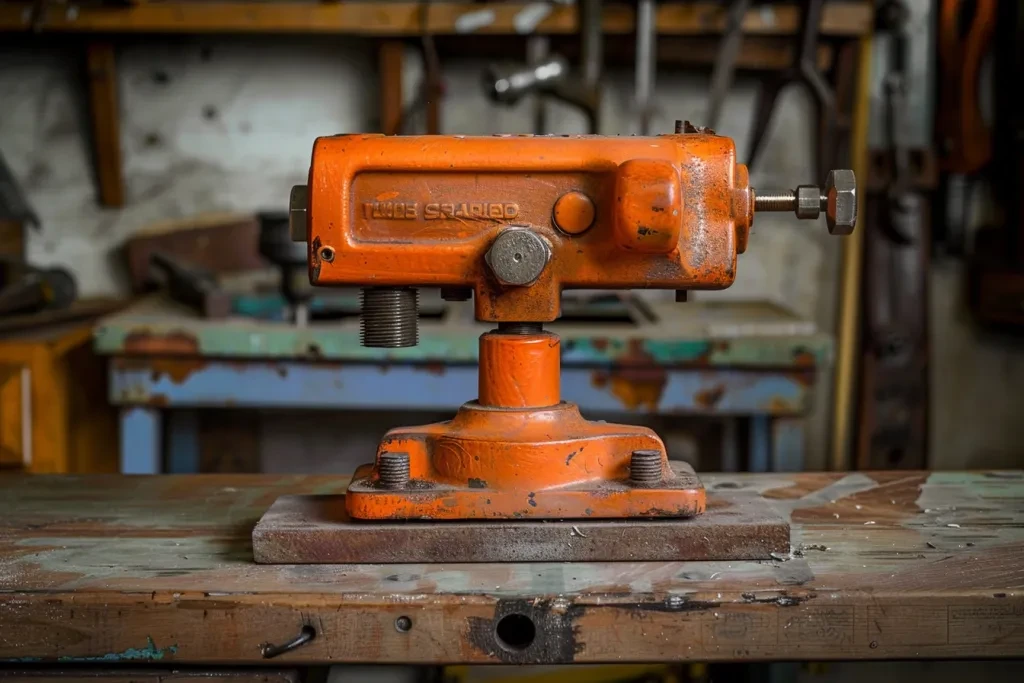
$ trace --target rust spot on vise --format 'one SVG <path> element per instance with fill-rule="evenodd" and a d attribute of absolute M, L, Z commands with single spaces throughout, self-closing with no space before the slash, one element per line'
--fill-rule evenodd
<path fill-rule="evenodd" d="M 319 236 L 315 236 L 310 246 L 309 256 L 310 276 L 311 283 L 314 284 L 319 280 L 322 264 L 319 254 L 322 243 Z"/>

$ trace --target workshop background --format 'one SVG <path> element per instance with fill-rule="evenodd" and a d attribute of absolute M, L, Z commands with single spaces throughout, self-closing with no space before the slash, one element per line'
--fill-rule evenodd
<path fill-rule="evenodd" d="M 271 15 L 253 15 L 260 28 L 233 26 L 231 18 L 150 18 L 131 27 L 74 4 L 33 10 L 27 3 L 0 2 L 0 152 L 38 225 L 23 224 L 24 256 L 34 268 L 64 267 L 77 284 L 77 305 L 111 298 L 118 311 L 84 318 L 100 338 L 98 362 L 116 364 L 120 347 L 103 336 L 106 320 L 138 307 L 142 290 L 129 272 L 126 245 L 161 230 L 232 225 L 262 211 L 286 211 L 290 187 L 305 181 L 313 138 L 336 133 L 382 130 L 382 93 L 400 88 L 402 106 L 413 113 L 404 132 L 424 132 L 424 112 L 416 108 L 425 75 L 418 3 L 341 3 L 374 7 L 337 16 L 350 23 L 327 28 L 277 27 Z M 927 321 L 927 336 L 913 352 L 928 377 L 887 410 L 925 414 L 926 449 L 907 426 L 886 448 L 894 467 L 975 468 L 1017 466 L 1024 425 L 1018 418 L 1024 354 L 1012 329 L 983 324 L 968 303 L 970 257 L 924 236 L 927 267 L 916 314 Z M 881 275 L 882 265 L 863 258 L 854 382 L 844 387 L 851 423 L 841 455 L 836 455 L 836 371 L 840 348 L 844 253 L 859 239 L 878 240 L 863 206 L 858 238 L 832 239 L 823 230 L 785 215 L 759 214 L 748 251 L 740 257 L 736 284 L 723 292 L 694 292 L 677 314 L 703 302 L 765 302 L 792 312 L 792 320 L 771 332 L 827 336 L 800 421 L 799 468 L 878 465 L 855 443 L 866 405 L 855 380 L 868 377 L 862 354 L 868 297 L 892 295 L 901 285 Z M 230 396 L 213 408 L 171 410 L 138 438 L 162 439 L 157 455 L 165 465 L 176 447 L 187 461 L 232 443 L 229 462 L 203 455 L 205 469 L 337 471 L 338 462 L 360 463 L 387 426 L 424 420 L 395 402 L 389 411 L 346 410 L 325 412 L 286 410 L 232 411 Z M 530 96 L 513 106 L 493 102 L 480 79 L 488 64 L 525 62 L 529 43 L 524 33 L 552 34 L 552 51 L 564 50 L 575 67 L 579 57 L 573 27 L 561 18 L 574 9 L 570 3 L 508 3 L 497 13 L 470 3 L 435 3 L 432 47 L 440 53 L 439 132 L 479 134 L 534 132 L 536 103 Z M 725 4 L 661 2 L 659 8 L 658 68 L 653 83 L 651 133 L 670 133 L 677 119 L 701 124 L 708 110 L 709 80 Z M 952 80 L 937 71 L 952 66 L 937 57 L 940 2 L 908 2 L 908 121 L 898 127 L 927 169 L 914 182 L 924 201 L 937 204 L 944 181 L 936 124 L 942 117 L 938 84 Z M 887 158 L 885 77 L 893 69 L 888 34 L 869 2 L 829 2 L 822 40 L 833 76 L 845 49 L 856 68 L 859 48 L 872 51 L 870 75 L 847 78 L 846 96 L 855 96 L 864 78 L 870 158 Z M 715 130 L 735 139 L 741 161 L 749 150 L 754 101 L 762 82 L 785 65 L 797 15 L 760 2 Z M 824 179 L 815 176 L 814 101 L 804 88 L 787 88 L 774 114 L 751 183 L 756 188 L 787 188 Z M 619 5 L 623 28 L 605 38 L 599 132 L 626 135 L 639 131 L 631 8 Z M 24 374 L 10 373 L 5 408 L 9 440 L 41 471 L 60 461 L 69 469 L 112 466 L 108 454 L 73 456 L 69 445 L 57 459 L 39 437 L 26 456 Z M 703 428 L 682 417 L 687 407 L 659 412 L 626 403 L 622 410 L 635 421 L 654 420 L 674 449 L 693 454 Z M 977 67 L 977 98 L 947 106 L 981 109 L 993 135 L 992 17 L 981 60 L 962 68 Z M 970 247 L 975 228 L 1007 214 L 977 173 L 963 241 Z M 544 96 L 548 133 L 585 133 L 586 117 L 576 108 Z M 125 444 L 132 402 L 123 391 L 115 397 L 122 419 L 113 432 Z M 238 394 L 268 391 L 245 374 L 234 377 Z M 465 396 L 452 397 L 434 413 L 443 417 Z M 858 168 L 861 191 L 867 195 L 873 176 Z M 887 293 L 871 292 L 869 282 L 886 282 Z M 179 433 L 178 446 L 167 446 L 167 432 Z M 252 240 L 228 248 L 257 250 Z M 858 150 L 845 149 L 839 158 L 854 159 Z M 99 395 L 117 393 L 117 386 L 103 386 Z M 740 316 L 733 326 L 758 325 Z M 487 32 L 511 34 L 489 42 Z M 920 451 L 905 463 L 903 449 Z M 233 260 L 260 260 L 256 252 Z"/>

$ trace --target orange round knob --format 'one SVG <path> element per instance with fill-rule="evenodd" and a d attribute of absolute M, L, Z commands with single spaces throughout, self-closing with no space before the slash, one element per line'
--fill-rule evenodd
<path fill-rule="evenodd" d="M 595 217 L 595 208 L 593 202 L 586 194 L 576 191 L 571 191 L 559 197 L 554 206 L 553 216 L 556 227 L 569 234 L 579 234 L 591 227 Z"/>

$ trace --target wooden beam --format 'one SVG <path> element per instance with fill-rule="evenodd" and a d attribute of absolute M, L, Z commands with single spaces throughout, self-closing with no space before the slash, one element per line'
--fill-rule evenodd
<path fill-rule="evenodd" d="M 125 202 L 120 137 L 118 97 L 117 68 L 114 47 L 110 42 L 90 42 L 87 46 L 87 87 L 89 100 L 94 161 L 98 186 L 98 199 L 100 204 L 107 207 L 123 207 Z"/>
<path fill-rule="evenodd" d="M 380 44 L 378 52 L 378 87 L 380 95 L 379 109 L 381 132 L 390 135 L 399 134 L 403 115 L 403 69 L 404 47 L 402 41 L 385 41 Z"/>
<path fill-rule="evenodd" d="M 359 2 L 323 3 L 301 2 L 188 2 L 174 1 L 121 6 L 70 7 L 65 5 L 45 5 L 36 16 L 33 3 L 24 1 L 0 4 L 0 31 L 30 31 L 135 33 L 316 33 L 382 36 L 417 36 L 424 30 L 420 2 Z M 472 2 L 438 2 L 431 3 L 425 29 L 434 35 L 479 34 L 516 34 L 516 18 L 531 2 L 476 3 Z M 669 35 L 720 34 L 725 24 L 725 5 L 705 0 L 692 3 L 666 3 L 657 9 L 658 33 Z M 824 6 L 821 33 L 826 36 L 860 36 L 869 32 L 874 14 L 870 3 L 863 0 L 829 2 Z M 798 28 L 799 10 L 793 4 L 751 9 L 744 22 L 744 30 L 751 35 L 792 35 Z M 577 10 L 574 6 L 556 5 L 534 30 L 540 34 L 571 34 L 577 31 Z M 634 11 L 627 3 L 605 3 L 603 24 L 606 35 L 625 35 L 634 32 Z"/>

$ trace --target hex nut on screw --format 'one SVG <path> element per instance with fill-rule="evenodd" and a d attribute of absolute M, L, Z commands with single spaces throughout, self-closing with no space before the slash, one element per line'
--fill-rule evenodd
<path fill-rule="evenodd" d="M 854 172 L 848 169 L 831 170 L 826 178 L 825 193 L 825 207 L 827 226 L 830 234 L 837 235 L 848 235 L 852 233 L 855 227 L 857 218 L 857 197 L 856 180 Z"/>
<path fill-rule="evenodd" d="M 630 460 L 630 479 L 632 483 L 645 485 L 656 484 L 662 480 L 662 453 L 658 450 L 651 449 L 633 450 Z"/>
<path fill-rule="evenodd" d="M 307 185 L 297 185 L 292 187 L 290 195 L 289 210 L 289 231 L 291 240 L 295 242 L 303 242 L 307 241 L 308 191 Z"/>
<path fill-rule="evenodd" d="M 526 286 L 532 284 L 538 279 L 551 258 L 551 251 L 547 242 L 535 232 L 526 228 L 508 228 L 498 235 L 485 255 L 485 261 L 499 283 L 505 286 Z"/>
<path fill-rule="evenodd" d="M 381 453 L 377 465 L 380 486 L 389 489 L 400 489 L 405 487 L 409 480 L 410 473 L 409 454 L 404 452 Z"/>
<path fill-rule="evenodd" d="M 799 185 L 796 190 L 796 203 L 795 214 L 798 219 L 818 219 L 821 209 L 821 194 L 819 188 L 813 185 Z"/>

